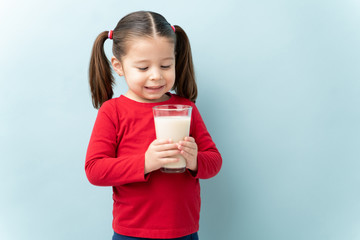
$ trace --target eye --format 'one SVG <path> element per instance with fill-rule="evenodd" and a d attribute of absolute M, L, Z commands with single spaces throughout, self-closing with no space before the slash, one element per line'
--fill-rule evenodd
<path fill-rule="evenodd" d="M 171 65 L 167 65 L 166 66 L 162 66 L 160 67 L 164 69 L 168 69 L 172 66 Z"/>
<path fill-rule="evenodd" d="M 139 68 L 141 67 L 139 67 L 137 68 L 141 71 L 145 71 L 149 68 L 147 67 Z"/>

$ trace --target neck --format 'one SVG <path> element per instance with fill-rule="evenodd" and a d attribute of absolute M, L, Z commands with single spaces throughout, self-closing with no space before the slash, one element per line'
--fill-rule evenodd
<path fill-rule="evenodd" d="M 124 94 L 127 98 L 128 98 L 135 101 L 145 103 L 151 103 L 162 102 L 170 99 L 171 96 L 168 94 L 167 93 L 165 94 L 161 97 L 157 99 L 147 99 L 141 98 L 133 94 L 133 93 L 129 91 Z"/>

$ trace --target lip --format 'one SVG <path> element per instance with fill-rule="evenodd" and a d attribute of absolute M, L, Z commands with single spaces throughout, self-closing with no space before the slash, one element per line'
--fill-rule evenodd
<path fill-rule="evenodd" d="M 158 89 L 164 87 L 162 85 L 160 86 L 145 86 L 145 88 L 150 89 Z"/>
<path fill-rule="evenodd" d="M 153 92 L 161 91 L 164 87 L 163 84 L 162 86 L 147 86 L 143 87 L 148 91 Z"/>

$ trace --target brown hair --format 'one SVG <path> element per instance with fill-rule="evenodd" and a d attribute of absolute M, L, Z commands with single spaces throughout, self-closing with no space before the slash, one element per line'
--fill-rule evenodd
<path fill-rule="evenodd" d="M 184 97 L 194 102 L 197 97 L 197 89 L 191 51 L 190 42 L 184 30 L 179 26 L 175 25 L 175 33 L 170 25 L 163 16 L 157 13 L 146 11 L 140 11 L 129 14 L 121 19 L 113 31 L 113 45 L 112 50 L 115 57 L 120 60 L 126 53 L 126 43 L 138 37 L 151 37 L 158 36 L 165 37 L 173 41 L 175 46 L 176 64 L 175 70 L 176 74 L 174 85 L 172 89 L 180 96 Z M 104 102 L 112 98 L 113 92 L 114 78 L 112 74 L 111 65 L 104 52 L 104 43 L 108 36 L 108 31 L 104 31 L 98 35 L 93 46 L 90 62 L 89 71 L 89 82 L 91 91 L 93 107 L 100 108 Z"/>

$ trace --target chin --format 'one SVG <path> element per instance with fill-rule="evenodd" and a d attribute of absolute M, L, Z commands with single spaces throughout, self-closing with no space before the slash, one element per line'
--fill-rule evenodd
<path fill-rule="evenodd" d="M 163 101 L 165 93 L 161 95 L 159 95 L 153 96 L 155 95 L 147 97 L 146 99 L 148 99 L 148 100 L 153 102 L 160 101 L 158 102 Z"/>

